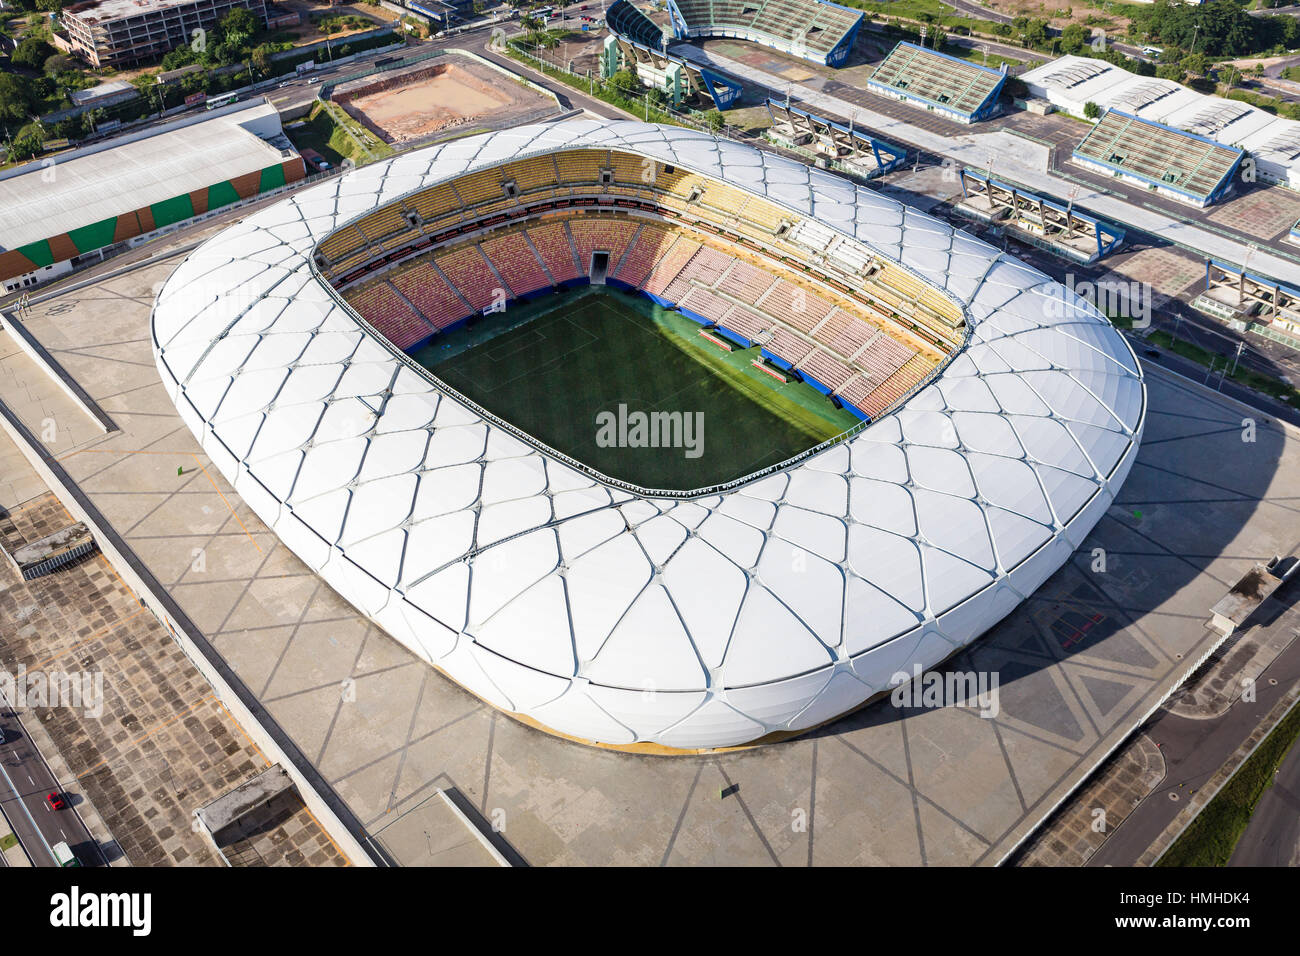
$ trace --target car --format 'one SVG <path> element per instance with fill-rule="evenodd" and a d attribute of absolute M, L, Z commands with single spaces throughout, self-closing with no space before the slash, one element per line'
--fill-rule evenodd
<path fill-rule="evenodd" d="M 313 77 L 308 80 L 308 85 L 312 85 L 316 84 L 320 82 L 320 77 Z"/>
<path fill-rule="evenodd" d="M 0 745 L 3 745 L 6 741 L 5 731 L 4 731 L 3 727 L 0 727 Z"/>
<path fill-rule="evenodd" d="M 62 794 L 57 792 L 52 792 L 46 795 L 46 801 L 50 809 L 56 811 L 66 808 L 66 802 Z"/>
<path fill-rule="evenodd" d="M 1157 348 L 1151 347 L 1144 347 L 1143 352 L 1145 357 L 1154 359 L 1159 358 L 1161 353 Z"/>
<path fill-rule="evenodd" d="M 1151 57 L 1159 57 L 1163 52 L 1163 49 L 1151 46 L 1146 46 L 1141 49 L 1142 54 Z"/>

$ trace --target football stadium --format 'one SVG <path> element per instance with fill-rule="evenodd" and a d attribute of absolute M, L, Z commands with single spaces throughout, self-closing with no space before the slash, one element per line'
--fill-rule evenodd
<path fill-rule="evenodd" d="M 1092 306 L 1042 273 L 935 219 L 832 174 L 702 132 L 635 122 L 581 120 L 474 135 L 367 166 L 253 214 L 196 248 L 162 287 L 151 320 L 156 365 L 180 414 L 235 490 L 292 551 L 373 622 L 471 692 L 528 724 L 588 743 L 638 752 L 679 753 L 776 741 L 821 725 L 890 690 L 903 675 L 940 664 L 1008 614 L 1064 563 L 1112 502 L 1137 453 L 1147 405 L 1142 373 L 1128 345 Z"/>

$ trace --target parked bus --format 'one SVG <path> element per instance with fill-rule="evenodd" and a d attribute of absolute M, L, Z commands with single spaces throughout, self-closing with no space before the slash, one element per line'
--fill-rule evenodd
<path fill-rule="evenodd" d="M 80 867 L 81 865 L 79 861 L 66 842 L 58 842 L 52 848 L 55 859 L 60 867 Z"/>

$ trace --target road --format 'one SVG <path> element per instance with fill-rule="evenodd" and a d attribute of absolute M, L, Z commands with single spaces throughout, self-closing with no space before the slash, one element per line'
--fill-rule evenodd
<path fill-rule="evenodd" d="M 1229 861 L 1228 866 L 1294 867 L 1300 865 L 1300 746 L 1293 746 L 1278 769 L 1273 784 L 1262 796 Z"/>
<path fill-rule="evenodd" d="M 74 807 L 70 803 L 62 810 L 55 811 L 47 804 L 47 794 L 60 792 L 60 786 L 42 756 L 33 745 L 16 712 L 4 700 L 0 705 L 0 730 L 5 741 L 0 747 L 0 805 L 16 836 L 36 866 L 57 867 L 51 848 L 57 842 L 67 842 L 84 865 L 108 865 L 97 842 L 92 838 Z"/>
<path fill-rule="evenodd" d="M 1122 822 L 1089 861 L 1087 866 L 1132 866 L 1185 806 L 1185 800 L 1212 777 L 1256 728 L 1265 715 L 1300 679 L 1300 641 L 1293 642 L 1266 670 L 1256 686 L 1257 700 L 1251 703 L 1237 701 L 1222 717 L 1210 719 L 1187 719 L 1161 710 L 1142 730 L 1160 747 L 1166 763 L 1166 779 Z M 1271 830 L 1272 822 L 1283 818 L 1286 812 L 1269 810 L 1270 816 L 1258 824 L 1261 833 L 1252 839 L 1261 845 L 1270 840 L 1285 840 L 1295 821 Z M 1291 793 L 1300 792 L 1295 766 L 1291 769 Z M 1284 626 L 1282 618 L 1273 626 Z M 1288 812 L 1295 815 L 1294 803 Z M 1258 852 L 1269 852 L 1266 846 Z"/>

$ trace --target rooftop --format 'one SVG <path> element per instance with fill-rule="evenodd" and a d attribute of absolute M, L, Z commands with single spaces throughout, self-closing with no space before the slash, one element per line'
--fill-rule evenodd
<path fill-rule="evenodd" d="M 1003 73 L 957 59 L 905 42 L 899 42 L 871 76 L 870 81 L 958 112 L 975 113 L 998 88 L 1004 78 Z"/>
<path fill-rule="evenodd" d="M 51 179 L 42 164 L 28 164 L 0 176 L 0 249 L 14 249 L 55 236 L 277 164 L 287 157 L 283 151 L 249 130 L 280 132 L 276 108 L 262 101 L 211 116 L 115 138 L 61 158 Z"/>
<path fill-rule="evenodd" d="M 1074 151 L 1075 156 L 1144 178 L 1168 188 L 1199 197 L 1210 197 L 1243 156 L 1241 150 L 1217 144 L 1211 140 L 1111 109 L 1101 119 Z"/>
<path fill-rule="evenodd" d="M 85 0 L 63 8 L 63 15 L 73 15 L 83 22 L 96 23 L 117 20 L 137 16 L 171 7 L 188 6 L 199 0 Z"/>

